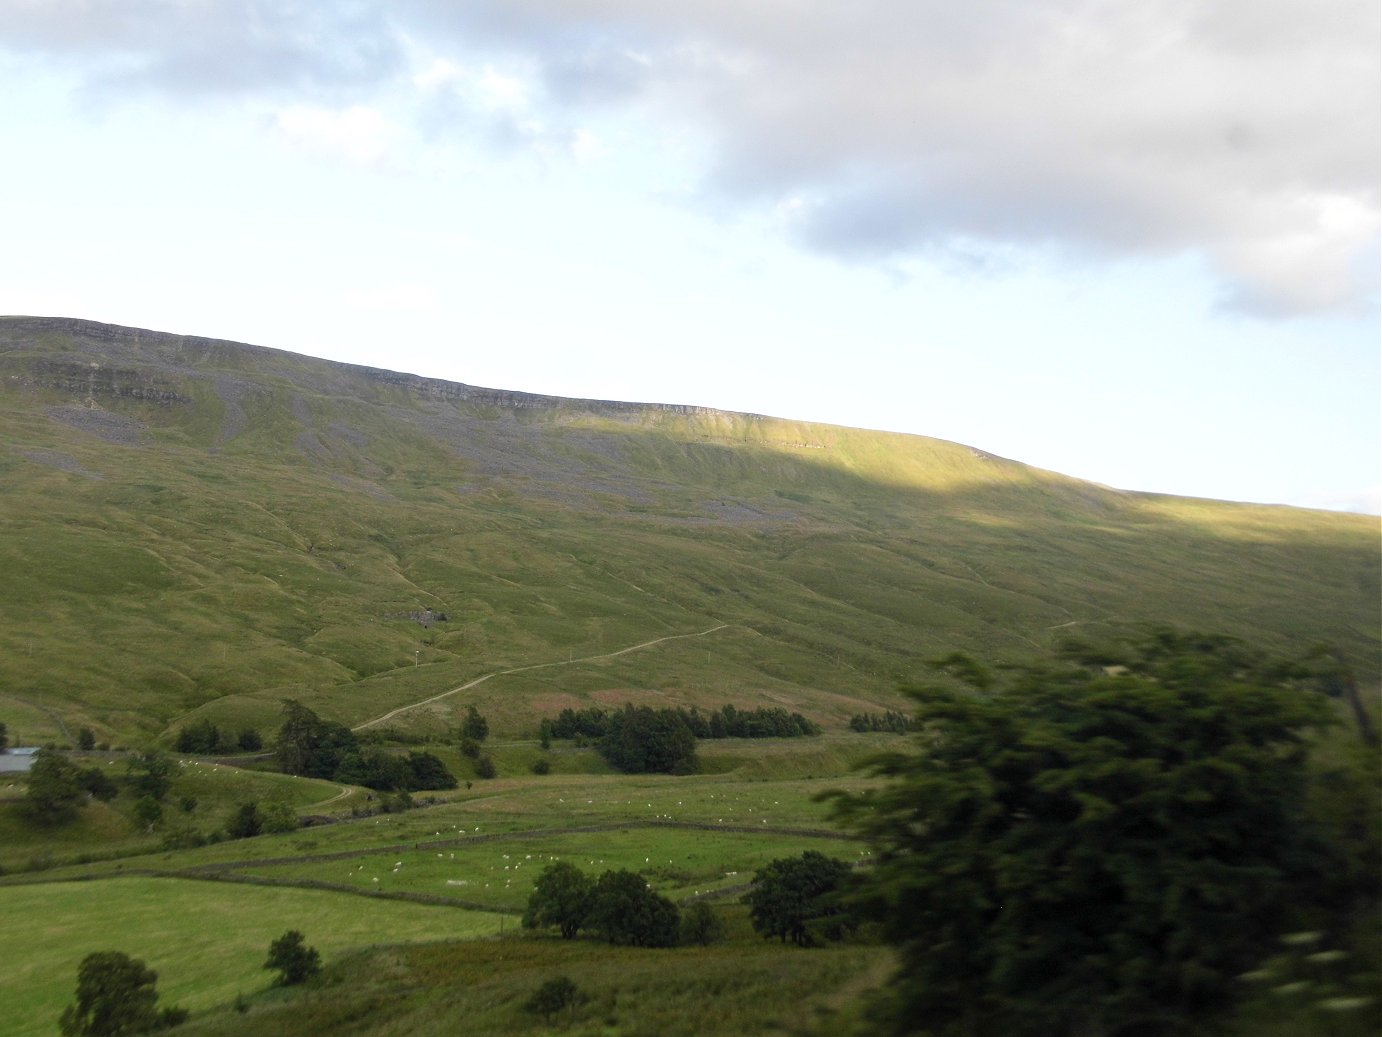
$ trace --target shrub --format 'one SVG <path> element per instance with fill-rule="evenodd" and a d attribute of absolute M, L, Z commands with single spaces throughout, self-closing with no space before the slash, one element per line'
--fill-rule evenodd
<path fill-rule="evenodd" d="M 303 934 L 296 930 L 290 930 L 271 943 L 264 969 L 279 971 L 278 985 L 293 985 L 301 983 L 320 972 L 320 955 L 316 949 L 305 945 Z"/>
<path fill-rule="evenodd" d="M 596 882 L 592 897 L 589 918 L 590 925 L 612 944 L 648 947 L 669 947 L 677 944 L 680 934 L 680 917 L 676 905 L 665 897 L 651 890 L 643 877 L 626 869 L 604 872 Z"/>
<path fill-rule="evenodd" d="M 524 928 L 558 927 L 564 939 L 572 939 L 589 916 L 595 883 L 573 864 L 558 861 L 544 868 L 537 878 L 522 919 Z"/>
<path fill-rule="evenodd" d="M 680 937 L 683 944 L 705 946 L 722 941 L 725 937 L 726 927 L 720 916 L 705 901 L 696 901 L 683 912 Z"/>
<path fill-rule="evenodd" d="M 549 1024 L 559 1012 L 566 1008 L 569 1015 L 574 1014 L 575 1007 L 585 999 L 573 981 L 564 975 L 547 979 L 524 1004 L 526 1010 L 535 1014 L 542 1014 Z"/>
<path fill-rule="evenodd" d="M 120 952 L 109 951 L 87 954 L 78 968 L 76 1002 L 63 1011 L 59 1027 L 64 1037 L 114 1037 L 170 1027 L 187 1019 L 187 1011 L 177 1008 L 157 1009 L 156 972 L 147 968 L 142 960 L 133 959 Z"/>

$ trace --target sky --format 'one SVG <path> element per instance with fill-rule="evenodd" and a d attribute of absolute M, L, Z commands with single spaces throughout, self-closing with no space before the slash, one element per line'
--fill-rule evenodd
<path fill-rule="evenodd" d="M 0 0 L 0 313 L 66 316 L 240 341 L 477 385 L 565 396 L 687 404 L 933 436 L 1122 489 L 1382 513 L 1382 365 L 1379 361 L 1379 7 L 1356 0 L 849 0 Z"/>

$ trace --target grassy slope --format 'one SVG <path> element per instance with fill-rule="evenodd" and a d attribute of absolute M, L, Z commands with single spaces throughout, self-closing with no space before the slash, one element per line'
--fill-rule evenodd
<path fill-rule="evenodd" d="M 0 1004 L 4 1004 L 3 1029 L 9 1037 L 34 1037 L 56 1033 L 56 1018 L 72 999 L 77 962 L 94 951 L 119 950 L 141 959 L 158 973 L 161 1002 L 202 1010 L 231 1001 L 238 994 L 250 995 L 269 988 L 273 976 L 261 968 L 270 942 L 291 927 L 303 931 L 328 960 L 344 949 L 379 943 L 470 938 L 497 933 L 500 923 L 498 916 L 443 908 L 372 901 L 325 892 L 243 886 L 228 887 L 184 880 L 129 878 L 100 882 L 27 885 L 0 889 L 0 909 L 10 933 L 25 933 L 23 954 L 7 956 L 9 963 L 0 973 Z"/>
<path fill-rule="evenodd" d="M 280 698 L 296 695 L 326 715 L 355 724 L 499 669 L 599 655 L 665 635 L 729 629 L 612 658 L 500 677 L 394 721 L 392 726 L 441 731 L 465 703 L 477 702 L 506 735 L 532 731 L 536 712 L 625 697 L 699 705 L 787 703 L 831 725 L 862 709 L 896 704 L 895 683 L 920 673 L 923 659 L 957 647 L 993 656 L 1028 654 L 1066 633 L 1103 634 L 1167 617 L 1287 648 L 1326 639 L 1341 643 L 1370 682 L 1377 674 L 1379 582 L 1373 518 L 1144 496 L 1103 489 L 940 441 L 722 413 L 533 402 L 247 347 L 72 322 L 0 320 L 0 614 L 0 706 L 21 741 L 63 737 L 59 724 L 93 726 L 102 740 L 144 742 L 203 714 L 225 724 L 273 726 Z M 429 607 L 449 618 L 426 628 L 405 615 Z"/>

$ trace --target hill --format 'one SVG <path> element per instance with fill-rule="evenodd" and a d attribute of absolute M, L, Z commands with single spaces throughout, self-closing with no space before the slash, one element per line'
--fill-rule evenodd
<path fill-rule="evenodd" d="M 103 741 L 136 744 L 164 737 L 193 718 L 273 727 L 282 698 L 297 697 L 325 716 L 358 726 L 402 708 L 386 725 L 411 735 L 442 731 L 472 702 L 509 738 L 535 732 L 538 714 L 616 700 L 678 705 L 784 705 L 837 728 L 853 713 L 898 705 L 897 682 L 920 675 L 925 659 L 959 648 L 997 659 L 1030 655 L 1073 633 L 1096 638 L 1158 620 L 1234 634 L 1282 651 L 1326 641 L 1339 645 L 1367 684 L 1379 678 L 1379 559 L 1376 518 L 1115 491 L 943 441 L 681 406 L 563 399 L 463 385 L 234 343 L 71 320 L 0 318 L 0 711 L 15 742 L 60 739 L 86 725 Z"/>

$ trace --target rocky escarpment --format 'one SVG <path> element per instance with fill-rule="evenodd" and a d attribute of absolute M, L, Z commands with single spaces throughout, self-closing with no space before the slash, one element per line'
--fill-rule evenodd
<path fill-rule="evenodd" d="M 11 384 L 47 388 L 77 396 L 113 395 L 159 403 L 180 403 L 186 399 L 176 388 L 177 377 L 212 371 L 252 371 L 277 375 L 305 389 L 320 389 L 331 374 L 405 392 L 415 398 L 521 410 L 573 409 L 601 415 L 630 418 L 653 413 L 714 416 L 725 412 L 693 405 L 578 399 L 490 388 L 359 365 L 316 359 L 288 352 L 234 341 L 153 331 L 72 318 L 0 317 L 0 361 L 8 354 L 30 356 L 22 371 L 10 371 Z M 46 343 L 63 340 L 66 356 L 42 357 Z M 90 347 L 79 356 L 70 353 L 73 342 Z"/>

